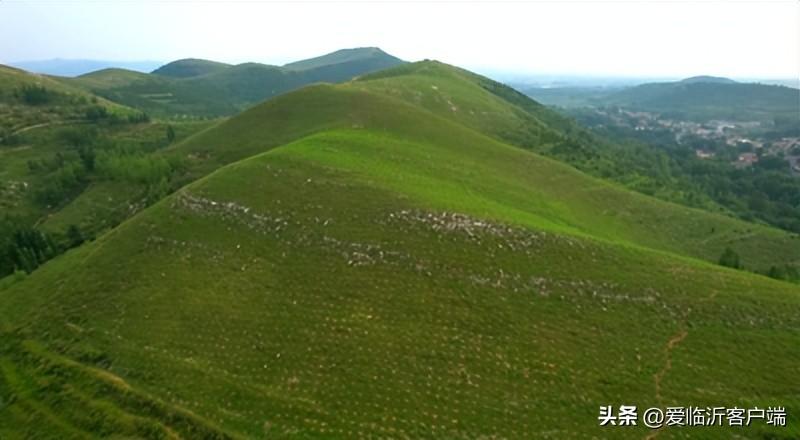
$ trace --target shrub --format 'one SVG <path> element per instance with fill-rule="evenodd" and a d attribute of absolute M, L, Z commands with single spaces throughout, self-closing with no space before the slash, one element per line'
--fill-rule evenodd
<path fill-rule="evenodd" d="M 727 247 L 722 254 L 719 260 L 720 265 L 736 269 L 741 269 L 742 267 L 739 255 L 733 250 L 729 247 Z"/>

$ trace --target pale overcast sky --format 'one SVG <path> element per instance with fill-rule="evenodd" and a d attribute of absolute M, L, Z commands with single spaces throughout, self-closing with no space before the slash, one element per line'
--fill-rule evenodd
<path fill-rule="evenodd" d="M 225 1 L 153 0 L 73 1 L 0 0 L 0 63 L 55 58 L 122 60 L 169 60 L 192 57 L 231 62 L 254 61 L 279 64 L 349 47 L 376 46 L 409 61 L 431 58 L 473 69 L 543 73 L 641 76 L 683 76 L 706 74 L 735 77 L 796 78 L 800 75 L 800 4 L 797 0 L 777 1 L 446 1 Z"/>

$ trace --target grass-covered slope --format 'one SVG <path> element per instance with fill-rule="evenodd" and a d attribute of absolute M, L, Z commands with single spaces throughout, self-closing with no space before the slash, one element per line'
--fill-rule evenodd
<path fill-rule="evenodd" d="M 480 120 L 454 115 L 423 96 L 420 103 L 392 94 L 388 77 L 377 88 L 362 84 L 318 85 L 280 96 L 173 146 L 168 153 L 183 157 L 195 181 L 96 240 L 45 264 L 30 276 L 4 279 L 0 288 L 0 437 L 281 438 L 643 438 L 651 432 L 643 427 L 599 429 L 599 405 L 786 407 L 788 415 L 800 411 L 798 368 L 800 364 L 800 287 L 708 263 L 726 246 L 735 247 L 751 267 L 800 260 L 798 241 L 781 232 L 654 200 L 582 174 L 571 167 L 499 141 Z M 445 76 L 438 90 L 465 90 L 447 99 L 511 112 L 518 111 Z M 658 438 L 728 438 L 742 432 L 712 427 L 663 430 Z M 796 438 L 799 427 L 771 428 L 757 422 L 745 432 L 752 438 Z M 418 79 L 397 76 L 399 90 Z"/>
<path fill-rule="evenodd" d="M 453 151 L 433 163 L 437 169 L 440 163 L 457 163 L 450 178 L 454 181 L 479 183 L 498 180 L 510 174 L 516 177 L 503 194 L 471 191 L 474 198 L 461 204 L 466 207 L 484 206 L 477 202 L 478 196 L 502 203 L 519 214 L 520 222 L 538 226 L 546 224 L 573 232 L 627 242 L 716 262 L 727 246 L 742 255 L 745 267 L 764 271 L 773 265 L 800 264 L 800 239 L 796 235 L 657 200 L 587 176 L 564 164 L 509 147 L 469 129 L 475 125 L 482 130 L 486 127 L 469 119 L 461 120 L 464 125 L 446 109 L 433 113 L 381 93 L 367 91 L 357 82 L 339 86 L 319 85 L 278 97 L 175 146 L 171 151 L 186 159 L 195 178 L 219 167 L 318 132 L 344 128 L 366 128 L 394 134 L 404 139 L 451 146 Z M 481 148 L 480 160 L 474 160 L 466 151 L 470 148 Z M 511 106 L 501 107 L 499 101 L 490 101 L 509 114 L 520 110 Z M 539 225 L 531 218 L 550 219 Z M 479 214 L 494 214 L 486 209 Z"/>
<path fill-rule="evenodd" d="M 404 62 L 400 59 L 389 54 L 376 47 L 342 49 L 325 55 L 286 64 L 283 67 L 290 70 L 306 70 L 329 66 L 359 62 L 368 62 L 376 66 L 381 66 L 384 68 L 392 67 Z"/>
<path fill-rule="evenodd" d="M 643 405 L 785 405 L 790 413 L 800 408 L 796 386 L 800 291 L 792 285 L 636 247 L 569 234 L 568 226 L 507 206 L 508 186 L 522 183 L 515 167 L 538 175 L 534 155 L 498 145 L 443 144 L 401 138 L 382 130 L 346 129 L 320 133 L 229 166 L 185 188 L 90 245 L 75 250 L 0 293 L 0 315 L 6 331 L 0 395 L 14 399 L 0 410 L 0 433 L 10 437 L 49 433 L 202 437 L 230 435 L 252 438 L 366 438 L 378 436 L 424 438 L 586 438 L 610 434 L 597 428 L 598 405 L 622 402 Z M 567 209 L 534 194 L 527 196 L 540 212 Z M 647 429 L 614 430 L 615 438 L 643 438 Z M 728 438 L 732 434 L 720 428 L 698 429 L 709 438 Z M 530 157 L 529 163 L 508 162 L 510 152 Z M 776 435 L 798 435 L 797 427 L 771 430 Z M 747 432 L 765 436 L 770 430 L 758 424 Z M 763 373 L 763 359 L 771 359 L 771 374 Z M 684 432 L 665 430 L 663 439 Z"/>
<path fill-rule="evenodd" d="M 200 59 L 183 59 L 172 62 L 160 67 L 152 72 L 154 74 L 171 77 L 182 78 L 200 76 L 222 71 L 232 66 L 229 64 Z"/>
<path fill-rule="evenodd" d="M 110 102 L 80 88 L 48 76 L 31 73 L 11 67 L 0 65 L 0 142 L 8 143 L 8 139 L 18 133 L 36 126 L 63 123 L 69 121 L 86 120 L 87 116 L 102 117 L 113 116 L 123 119 L 140 113 L 129 108 Z"/>

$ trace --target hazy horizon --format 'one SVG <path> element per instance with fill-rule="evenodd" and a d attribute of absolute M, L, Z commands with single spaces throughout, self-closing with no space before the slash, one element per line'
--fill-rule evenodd
<path fill-rule="evenodd" d="M 346 48 L 374 46 L 405 60 L 435 59 L 482 72 L 600 77 L 677 78 L 707 75 L 754 79 L 793 79 L 800 76 L 800 3 L 793 1 L 753 2 L 679 1 L 535 2 L 463 2 L 446 0 L 430 3 L 387 1 L 367 3 L 359 1 L 253 1 L 189 3 L 185 1 L 102 2 L 73 0 L 64 2 L 7 0 L 0 2 L 0 62 L 9 64 L 56 59 L 125 62 L 167 62 L 184 58 L 203 58 L 235 64 L 250 61 L 280 65 Z"/>

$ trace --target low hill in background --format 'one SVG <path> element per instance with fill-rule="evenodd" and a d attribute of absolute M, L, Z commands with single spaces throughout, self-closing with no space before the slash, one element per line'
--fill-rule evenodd
<path fill-rule="evenodd" d="M 221 71 L 231 67 L 229 64 L 200 59 L 184 59 L 175 61 L 162 66 L 152 72 L 153 74 L 178 78 L 184 78 L 204 75 Z"/>
<path fill-rule="evenodd" d="M 703 75 L 699 75 L 701 76 L 697 76 L 686 78 L 680 81 L 680 83 L 688 84 L 697 83 L 705 83 L 728 84 L 735 84 L 738 82 L 731 79 L 722 77 L 718 77 Z"/>
<path fill-rule="evenodd" d="M 73 77 L 99 70 L 110 68 L 120 68 L 143 72 L 149 72 L 161 65 L 163 62 L 153 61 L 124 61 L 102 60 L 62 59 L 51 59 L 49 60 L 23 61 L 8 64 L 14 67 L 28 71 L 43 74 L 60 76 Z"/>
<path fill-rule="evenodd" d="M 798 105 L 800 101 L 800 90 L 784 86 L 749 83 L 739 83 L 722 78 L 702 77 L 696 77 L 673 83 L 654 83 L 640 85 L 611 94 L 600 99 L 602 105 L 618 105 L 633 109 L 659 113 L 677 119 L 707 120 L 711 119 L 736 120 L 757 118 L 771 121 L 776 118 L 792 118 L 800 120 Z"/>
<path fill-rule="evenodd" d="M 20 131 L 44 124 L 52 124 L 72 120 L 102 119 L 108 117 L 116 117 L 122 119 L 140 116 L 141 112 L 102 98 L 74 85 L 62 82 L 48 76 L 30 73 L 23 70 L 0 65 L 0 128 L 0 140 L 11 137 Z"/>
<path fill-rule="evenodd" d="M 26 278 L 6 281 L 0 293 L 0 396 L 11 403 L 0 407 L 0 436 L 107 436 L 216 438 L 291 437 L 347 438 L 394 437 L 427 438 L 578 438 L 606 436 L 596 422 L 599 404 L 728 406 L 785 406 L 788 414 L 800 411 L 800 401 L 791 388 L 800 359 L 796 330 L 800 322 L 800 290 L 797 286 L 710 264 L 729 246 L 755 266 L 800 261 L 799 238 L 787 233 L 659 201 L 594 178 L 539 154 L 582 134 L 570 122 L 499 83 L 438 62 L 422 62 L 402 66 L 340 85 L 315 85 L 278 96 L 158 153 L 185 159 L 187 185 L 96 240 L 51 261 Z M 777 428 L 755 423 L 747 433 L 760 438 L 800 435 L 796 426 Z M 644 438 L 651 430 L 640 426 L 613 431 L 619 438 Z M 735 432 L 715 427 L 701 428 L 705 438 L 729 438 Z M 771 359 L 771 374 L 763 375 L 763 359 Z M 669 427 L 661 435 L 680 434 Z"/>
<path fill-rule="evenodd" d="M 389 54 L 376 47 L 343 49 L 322 56 L 290 63 L 284 65 L 283 67 L 290 70 L 306 70 L 335 65 L 339 64 L 366 63 L 373 65 L 378 69 L 391 67 L 404 62 L 400 59 Z"/>

